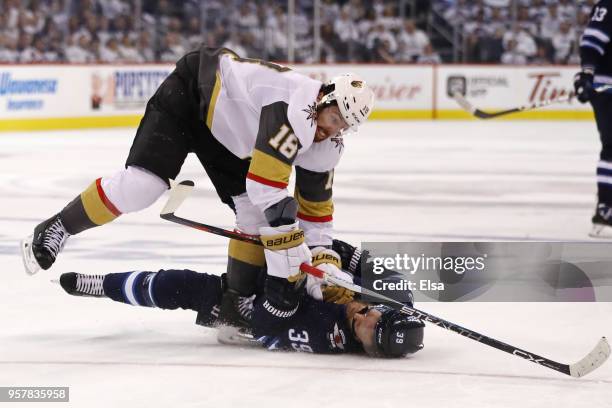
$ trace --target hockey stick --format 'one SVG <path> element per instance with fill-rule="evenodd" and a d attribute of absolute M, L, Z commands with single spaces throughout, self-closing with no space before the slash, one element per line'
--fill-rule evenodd
<path fill-rule="evenodd" d="M 331 284 L 342 287 L 363 295 L 369 296 L 379 302 L 383 302 L 404 314 L 415 317 L 434 324 L 444 329 L 449 330 L 470 339 L 551 369 L 576 378 L 582 377 L 601 366 L 611 354 L 611 349 L 605 337 L 601 338 L 596 345 L 587 355 L 577 362 L 569 365 L 557 362 L 500 341 L 463 327 L 433 315 L 408 306 L 400 302 L 348 281 L 336 277 L 307 264 L 302 264 L 300 268 L 303 272 L 322 279 Z M 176 210 L 188 196 L 194 185 L 192 181 L 183 181 L 175 186 L 171 191 L 168 202 L 160 215 L 163 219 L 215 234 L 261 245 L 258 237 L 215 227 L 179 217 L 173 214 Z"/>
<path fill-rule="evenodd" d="M 179 206 L 184 202 L 191 192 L 194 186 L 193 181 L 186 180 L 174 185 L 170 191 L 170 195 L 166 204 L 159 215 L 163 219 L 193 228 L 203 231 L 226 237 L 226 238 L 235 239 L 259 245 L 263 245 L 258 236 L 232 231 L 186 219 L 175 215 L 174 213 Z"/>
<path fill-rule="evenodd" d="M 514 113 L 541 108 L 553 104 L 566 102 L 575 96 L 573 93 L 544 101 L 540 102 L 535 102 L 517 107 L 501 111 L 489 113 L 475 107 L 471 103 L 466 100 L 464 96 L 457 92 L 452 95 L 455 100 L 463 109 L 479 119 L 490 119 Z M 595 92 L 600 93 L 610 89 L 612 89 L 612 85 L 604 85 L 594 89 Z"/>
<path fill-rule="evenodd" d="M 362 294 L 385 303 L 404 314 L 432 323 L 440 327 L 507 353 L 523 358 L 529 361 L 577 378 L 581 377 L 591 372 L 599 367 L 607 360 L 611 353 L 610 346 L 605 337 L 601 338 L 596 345 L 587 355 L 577 362 L 569 365 L 557 362 L 519 348 L 489 337 L 417 309 L 408 306 L 393 299 L 341 279 L 306 264 L 302 264 L 300 269 L 309 274 L 320 278 L 327 282 Z"/>

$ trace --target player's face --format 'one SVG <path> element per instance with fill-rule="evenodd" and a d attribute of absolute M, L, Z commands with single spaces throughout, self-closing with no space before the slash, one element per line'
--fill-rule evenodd
<path fill-rule="evenodd" d="M 382 315 L 380 311 L 366 306 L 354 313 L 352 323 L 353 332 L 356 338 L 362 343 L 364 350 L 370 354 L 375 353 L 376 347 L 374 339 L 374 332 L 376 324 Z"/>
<path fill-rule="evenodd" d="M 317 115 L 317 127 L 314 139 L 315 142 L 320 142 L 327 139 L 327 138 L 336 136 L 348 129 L 348 125 L 344 120 L 337 106 L 328 106 L 320 111 Z"/>

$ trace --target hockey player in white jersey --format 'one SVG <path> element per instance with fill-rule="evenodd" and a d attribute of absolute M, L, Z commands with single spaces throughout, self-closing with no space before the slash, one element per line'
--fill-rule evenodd
<path fill-rule="evenodd" d="M 99 178 L 59 212 L 36 227 L 33 234 L 21 243 L 26 272 L 32 274 L 51 267 L 69 236 L 111 222 L 122 214 L 139 211 L 154 203 L 177 176 L 188 153 L 195 153 L 215 187 L 221 200 L 232 208 L 236 216 L 236 228 L 246 234 L 261 234 L 266 248 L 235 240 L 230 241 L 227 275 L 228 289 L 236 297 L 226 296 L 229 302 L 237 302 L 239 296 L 251 296 L 254 286 L 255 271 L 267 263 L 268 275 L 279 277 L 279 286 L 298 271 L 299 265 L 311 259 L 310 246 L 332 246 L 332 193 L 333 171 L 343 152 L 343 135 L 358 128 L 368 118 L 373 106 L 373 91 L 355 74 L 342 75 L 325 84 L 279 65 L 259 60 L 241 58 L 230 50 L 201 47 L 180 59 L 173 71 L 148 102 L 124 168 L 113 175 Z M 293 167 L 297 173 L 294 197 L 286 190 Z"/>

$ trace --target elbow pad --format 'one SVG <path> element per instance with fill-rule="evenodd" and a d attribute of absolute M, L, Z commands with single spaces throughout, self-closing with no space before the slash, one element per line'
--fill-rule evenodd
<path fill-rule="evenodd" d="M 271 227 L 276 227 L 283 225 L 293 224 L 296 222 L 298 207 L 297 201 L 291 197 L 286 197 L 277 203 L 267 208 L 264 212 L 265 217 Z"/>

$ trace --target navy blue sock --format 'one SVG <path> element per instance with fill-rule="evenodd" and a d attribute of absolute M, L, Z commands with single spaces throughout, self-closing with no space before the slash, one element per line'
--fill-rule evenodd
<path fill-rule="evenodd" d="M 137 271 L 121 273 L 113 273 L 106 275 L 103 284 L 105 294 L 113 300 L 127 304 L 166 309 L 175 309 L 179 308 L 191 310 L 206 314 L 211 313 L 215 307 L 221 303 L 222 291 L 222 279 L 218 276 L 199 273 L 189 270 L 161 270 L 157 272 L 143 271 Z"/>

